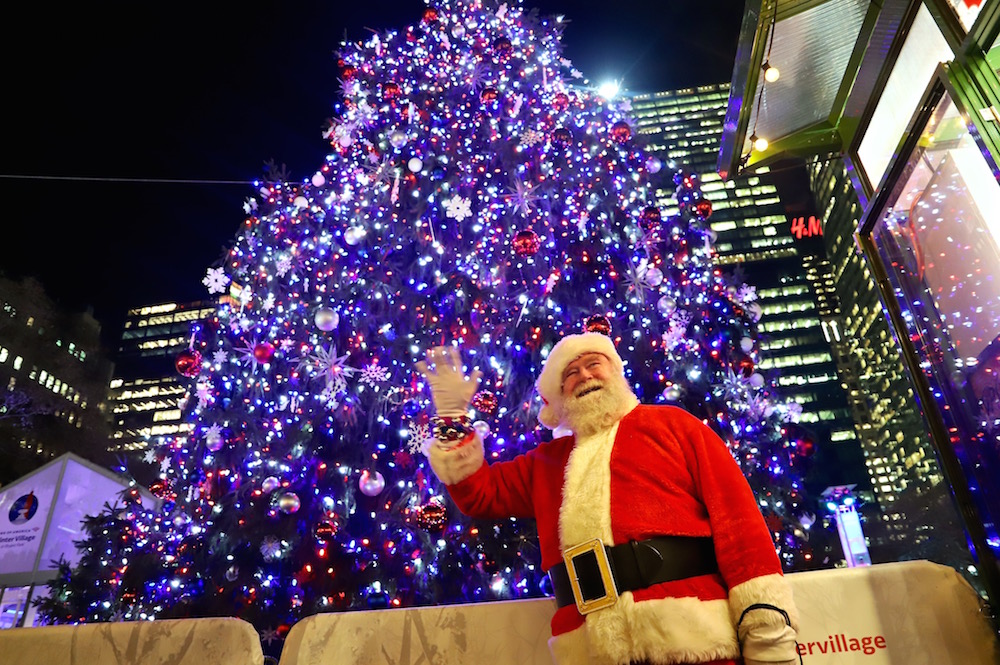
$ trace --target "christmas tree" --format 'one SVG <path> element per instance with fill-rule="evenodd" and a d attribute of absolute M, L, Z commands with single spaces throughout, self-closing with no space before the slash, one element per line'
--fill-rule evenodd
<path fill-rule="evenodd" d="M 424 453 L 430 441 L 431 400 L 415 364 L 431 346 L 453 343 L 484 377 L 472 404 L 489 460 L 507 460 L 554 435 L 538 424 L 534 382 L 548 351 L 564 334 L 589 330 L 609 334 L 627 362 L 626 375 L 642 402 L 679 404 L 702 418 L 726 440 L 755 490 L 787 570 L 813 566 L 807 530 L 813 519 L 799 484 L 812 450 L 787 430 L 797 408 L 774 401 L 766 378 L 756 370 L 758 308 L 753 290 L 713 265 L 711 203 L 701 195 L 697 177 L 647 155 L 630 121 L 628 102 L 598 96 L 561 55 L 562 19 L 538 17 L 515 2 L 431 0 L 420 21 L 406 29 L 343 45 L 338 61 L 343 98 L 323 134 L 332 148 L 324 164 L 309 179 L 290 183 L 278 172 L 261 182 L 231 248 L 207 273 L 204 283 L 222 301 L 214 317 L 193 327 L 189 350 L 176 359 L 178 371 L 191 379 L 185 406 L 194 425 L 189 436 L 160 441 L 148 460 L 159 465 L 158 509 L 131 508 L 111 529 L 121 542 L 106 546 L 108 524 L 98 519 L 84 548 L 107 559 L 74 573 L 118 580 L 112 593 L 81 604 L 84 583 L 56 585 L 44 608 L 56 622 L 236 614 L 255 623 L 269 644 L 299 618 L 316 612 L 541 596 L 547 592 L 530 521 L 475 522 L 458 513 L 431 472 Z M 655 204 L 657 187 L 676 189 L 676 206 L 663 210 Z M 123 583 L 132 556 L 159 561 Z"/>

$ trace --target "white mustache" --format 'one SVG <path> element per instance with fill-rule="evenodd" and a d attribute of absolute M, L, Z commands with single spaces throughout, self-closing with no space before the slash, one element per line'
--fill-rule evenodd
<path fill-rule="evenodd" d="M 577 388 L 574 394 L 575 399 L 590 393 L 604 388 L 604 384 L 601 380 L 593 379 Z"/>

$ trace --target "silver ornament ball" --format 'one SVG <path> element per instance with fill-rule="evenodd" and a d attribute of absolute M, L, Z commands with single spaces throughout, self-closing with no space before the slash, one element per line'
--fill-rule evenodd
<path fill-rule="evenodd" d="M 359 481 L 359 488 L 364 495 L 371 497 L 377 496 L 385 487 L 385 480 L 383 475 L 377 471 L 371 471 L 366 469 L 361 474 Z"/>
<path fill-rule="evenodd" d="M 315 312 L 314 321 L 317 327 L 322 331 L 327 332 L 331 331 L 337 327 L 339 323 L 339 316 L 337 312 L 331 308 L 327 307 L 322 307 Z"/>

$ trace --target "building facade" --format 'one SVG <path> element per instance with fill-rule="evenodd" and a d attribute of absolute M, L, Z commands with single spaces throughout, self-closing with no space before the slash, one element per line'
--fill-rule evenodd
<path fill-rule="evenodd" d="M 724 182 L 715 168 L 729 93 L 728 83 L 631 97 L 632 114 L 648 148 L 666 163 L 698 174 L 704 196 L 712 203 L 711 227 L 717 235 L 715 246 L 719 264 L 756 289 L 762 313 L 758 326 L 761 334 L 761 369 L 776 376 L 781 398 L 794 400 L 802 406 L 801 425 L 817 443 L 817 471 L 806 480 L 817 497 L 828 485 L 855 485 L 861 492 L 867 490 L 867 480 L 838 360 L 844 349 L 838 349 L 841 314 L 834 289 L 830 263 L 826 258 L 820 234 L 810 234 L 807 220 L 799 222 L 805 228 L 793 228 L 794 222 L 769 169 Z M 669 214 L 676 211 L 671 191 L 659 192 L 660 206 Z"/>
<path fill-rule="evenodd" d="M 949 516 L 947 522 L 957 526 L 958 522 L 929 433 L 884 312 L 875 281 L 853 238 L 863 211 L 842 159 L 815 159 L 808 166 L 810 185 L 818 202 L 825 229 L 824 239 L 832 267 L 836 294 L 841 302 L 849 303 L 843 316 L 842 361 L 849 367 L 842 374 L 847 384 L 848 397 L 874 493 L 882 509 L 883 530 L 873 532 L 885 541 L 875 544 L 900 555 L 941 560 L 943 556 L 929 556 L 930 550 L 946 541 L 963 538 L 960 529 L 947 539 L 929 520 L 928 505 L 939 505 L 940 512 Z M 969 559 L 963 548 L 958 548 L 959 559 Z"/>
<path fill-rule="evenodd" d="M 17 280 L 0 277 L 0 454 L 5 459 L 0 468 L 0 483 L 10 482 L 65 452 L 72 452 L 97 464 L 107 465 L 112 461 L 106 452 L 109 433 L 106 418 L 106 394 L 113 367 L 100 343 L 100 325 L 90 312 L 69 312 L 48 297 L 40 283 L 32 278 Z"/>
<path fill-rule="evenodd" d="M 215 312 L 215 302 L 192 302 L 188 303 L 166 303 L 135 308 L 127 312 L 117 353 L 114 376 L 111 382 L 109 400 L 113 429 L 112 450 L 131 456 L 141 455 L 154 437 L 178 434 L 188 430 L 191 425 L 183 421 L 180 403 L 186 390 L 185 379 L 178 374 L 174 364 L 178 354 L 189 346 L 192 323 L 207 318 Z"/>

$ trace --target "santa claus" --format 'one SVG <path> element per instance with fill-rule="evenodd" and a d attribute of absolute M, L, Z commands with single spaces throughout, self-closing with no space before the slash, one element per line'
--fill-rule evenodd
<path fill-rule="evenodd" d="M 481 375 L 466 376 L 456 348 L 435 347 L 418 366 L 430 385 L 436 409 L 435 439 L 428 453 L 431 466 L 461 511 L 476 518 L 530 517 L 536 520 L 543 566 L 552 581 L 558 607 L 551 624 L 550 650 L 556 664 L 730 664 L 799 663 L 796 641 L 797 614 L 772 541 L 749 485 L 722 440 L 701 421 L 678 407 L 641 405 L 625 381 L 623 362 L 610 338 L 598 332 L 565 336 L 550 352 L 536 386 L 546 406 L 539 412 L 540 423 L 556 431 L 557 437 L 510 461 L 487 465 L 481 440 L 469 424 L 467 411 Z"/>

